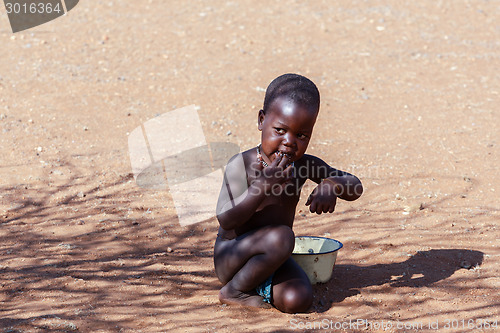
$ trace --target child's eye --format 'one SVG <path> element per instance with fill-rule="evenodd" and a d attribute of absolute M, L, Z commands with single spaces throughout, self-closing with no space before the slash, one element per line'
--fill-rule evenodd
<path fill-rule="evenodd" d="M 305 139 L 308 137 L 304 134 L 299 134 L 296 136 L 300 139 Z"/>
<path fill-rule="evenodd" d="M 275 131 L 279 134 L 285 134 L 285 130 L 281 128 L 275 128 Z"/>

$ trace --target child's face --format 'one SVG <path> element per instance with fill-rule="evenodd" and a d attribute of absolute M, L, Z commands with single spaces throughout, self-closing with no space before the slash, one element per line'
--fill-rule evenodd
<path fill-rule="evenodd" d="M 284 97 L 273 101 L 265 115 L 262 110 L 259 112 L 258 127 L 262 132 L 261 142 L 262 148 L 262 152 L 272 161 L 276 157 L 275 153 L 281 152 L 287 155 L 290 162 L 296 161 L 302 157 L 306 150 L 310 140 L 318 112 L 315 110 L 311 110 Z"/>

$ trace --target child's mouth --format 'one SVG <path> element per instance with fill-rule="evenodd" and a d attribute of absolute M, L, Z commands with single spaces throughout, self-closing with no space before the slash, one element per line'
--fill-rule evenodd
<path fill-rule="evenodd" d="M 291 159 L 293 155 L 292 153 L 286 153 L 281 151 L 277 151 L 275 152 L 276 156 L 281 156 L 285 157 L 285 156 L 289 159 Z"/>

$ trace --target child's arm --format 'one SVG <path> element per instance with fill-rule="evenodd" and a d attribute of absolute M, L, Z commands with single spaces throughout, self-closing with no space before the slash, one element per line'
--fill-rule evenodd
<path fill-rule="evenodd" d="M 311 194 L 305 204 L 310 206 L 310 211 L 315 212 L 319 214 L 334 211 L 337 197 L 348 201 L 352 201 L 357 199 L 362 195 L 363 189 L 361 182 L 357 177 L 349 173 L 339 170 L 333 168 L 319 158 L 309 155 L 307 160 L 309 173 L 308 178 L 319 184 Z"/>
<path fill-rule="evenodd" d="M 277 156 L 269 166 L 264 169 L 260 163 L 258 165 L 258 177 L 248 186 L 246 173 L 246 169 L 242 154 L 238 154 L 229 161 L 224 175 L 224 179 L 217 205 L 217 217 L 222 228 L 228 230 L 233 229 L 246 223 L 256 211 L 274 184 L 281 184 L 287 181 L 291 175 L 291 167 L 283 168 L 288 162 L 287 157 Z"/>

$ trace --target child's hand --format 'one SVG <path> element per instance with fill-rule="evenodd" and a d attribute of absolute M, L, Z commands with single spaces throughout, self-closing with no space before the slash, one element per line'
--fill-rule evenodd
<path fill-rule="evenodd" d="M 328 212 L 331 213 L 334 211 L 336 205 L 337 197 L 335 193 L 335 186 L 332 182 L 328 181 L 322 181 L 313 191 L 308 198 L 305 205 L 310 207 L 310 212 L 319 214 Z"/>
<path fill-rule="evenodd" d="M 292 173 L 293 175 L 292 165 L 287 165 L 290 160 L 288 156 L 281 154 L 277 154 L 274 160 L 266 167 L 262 166 L 259 162 L 260 168 L 260 177 L 257 178 L 263 183 L 266 188 L 271 188 L 276 185 L 280 185 L 292 179 Z"/>

